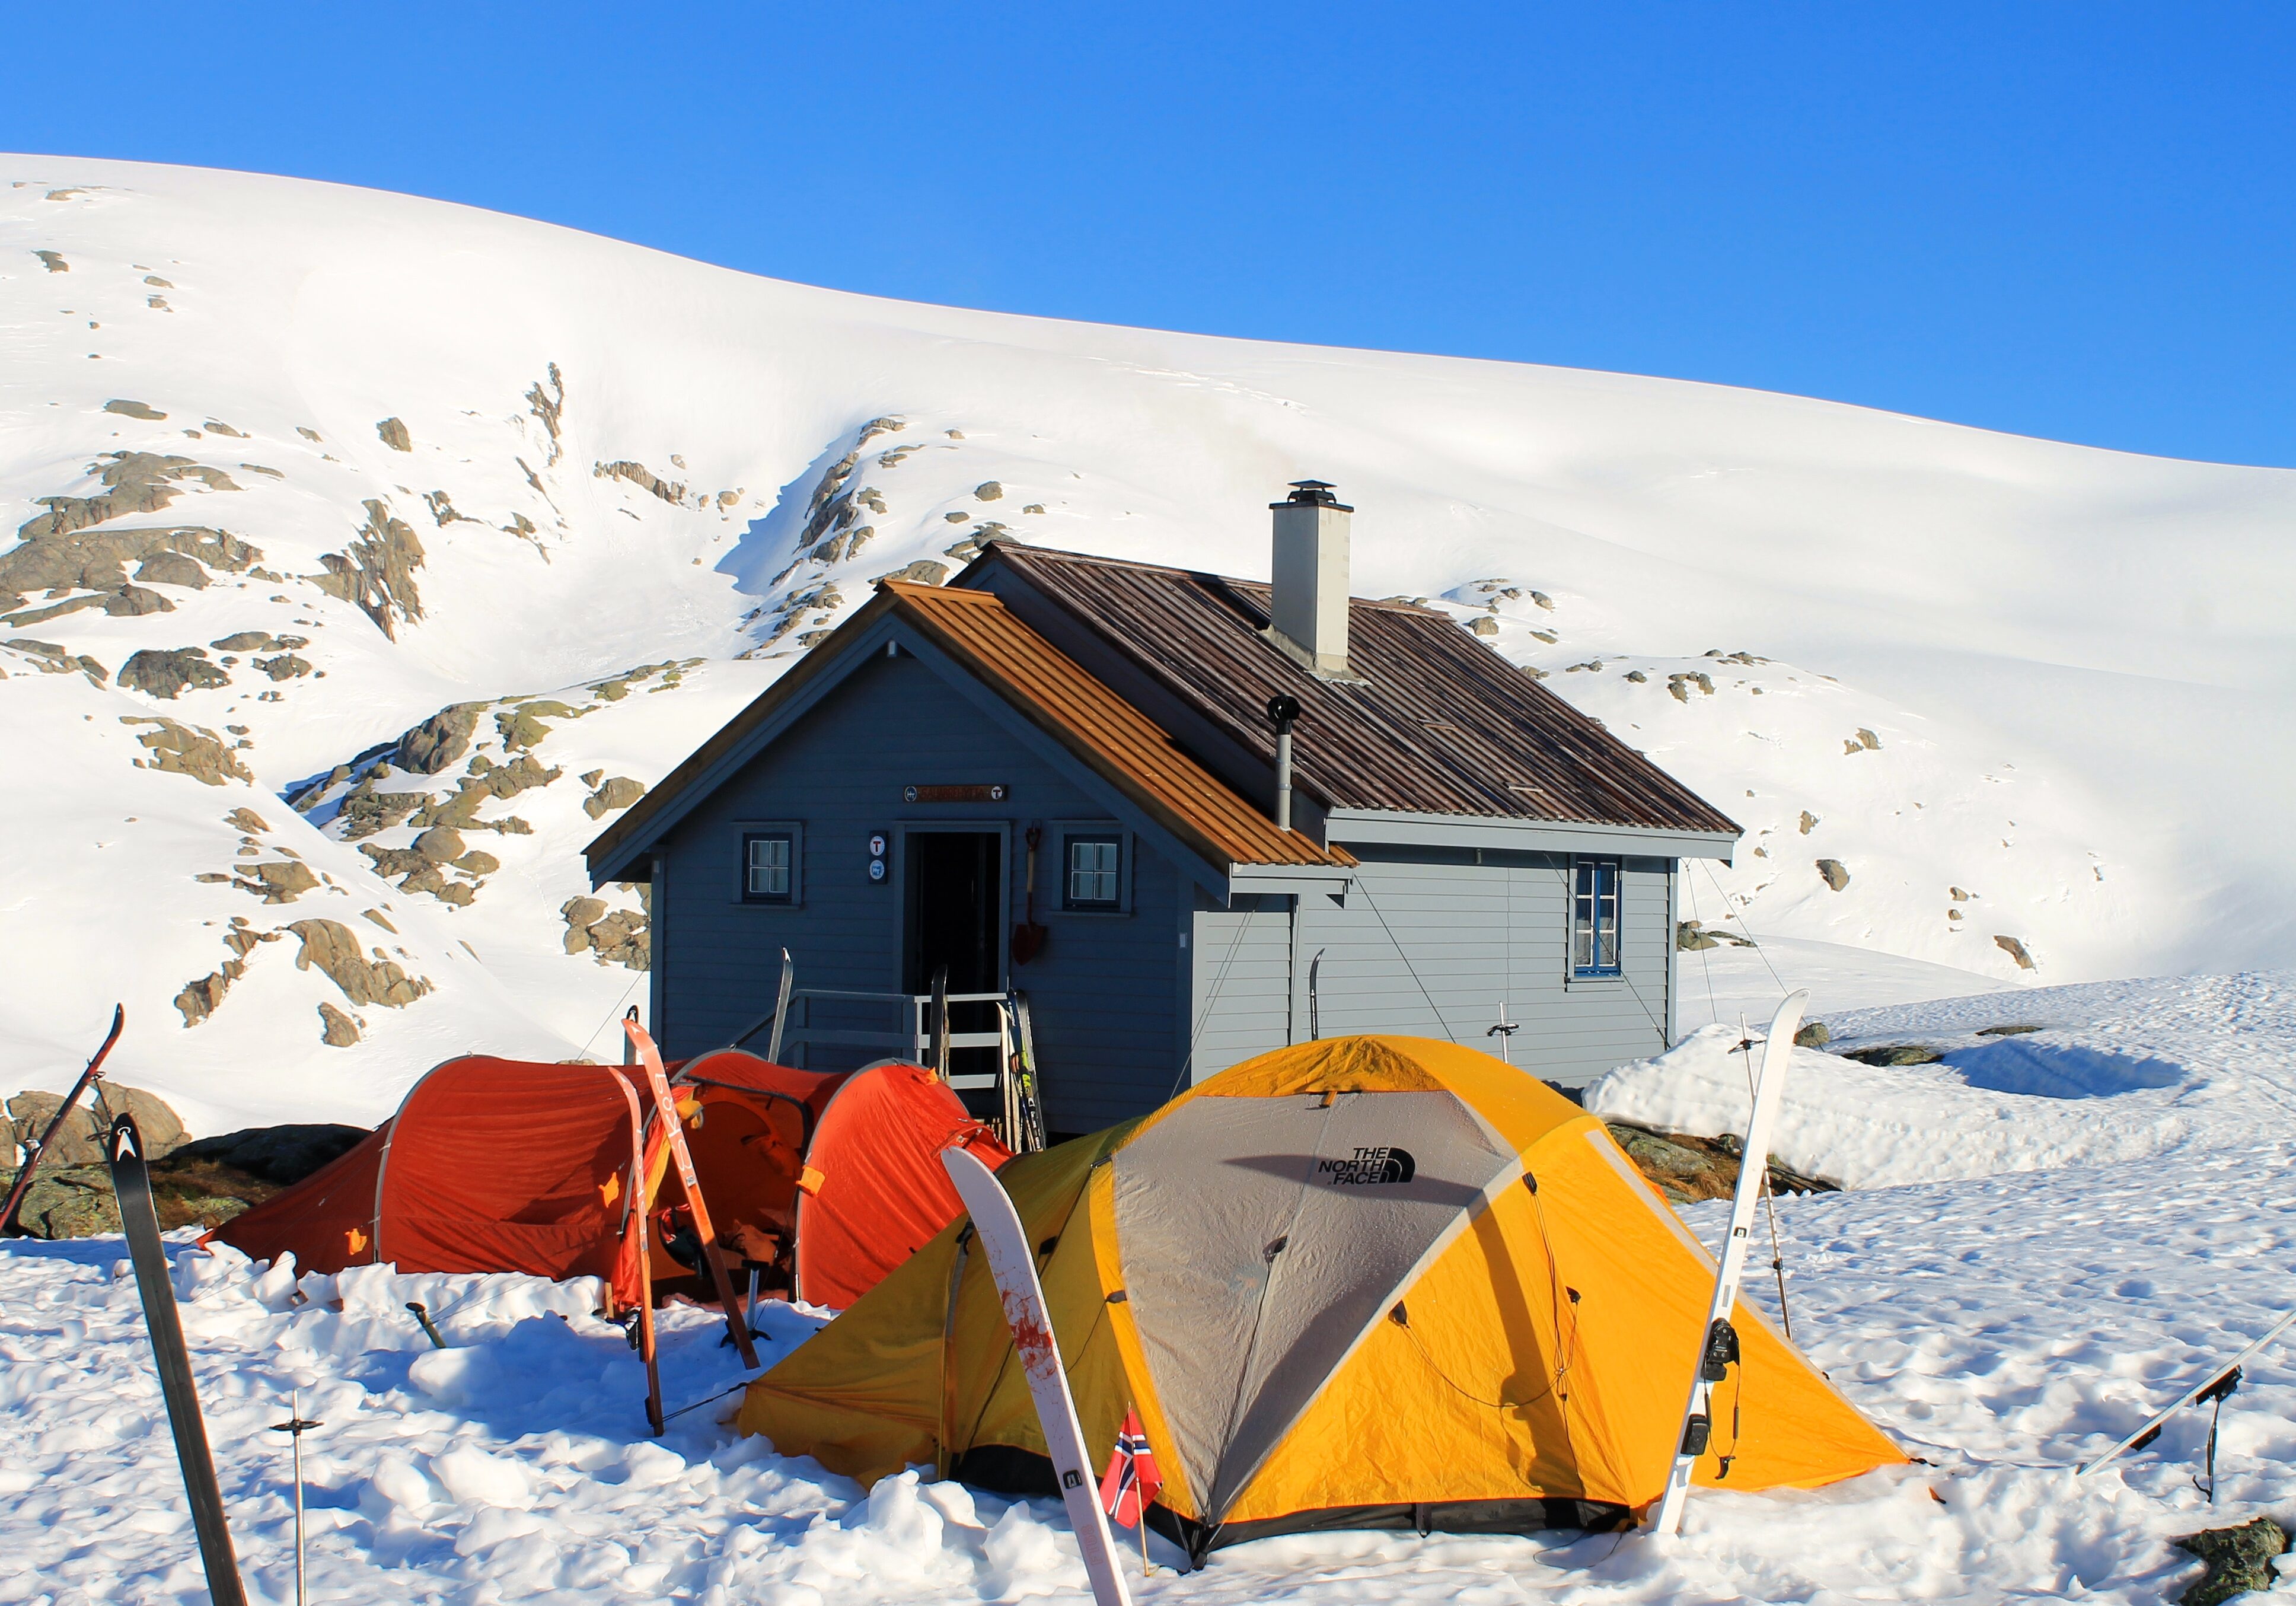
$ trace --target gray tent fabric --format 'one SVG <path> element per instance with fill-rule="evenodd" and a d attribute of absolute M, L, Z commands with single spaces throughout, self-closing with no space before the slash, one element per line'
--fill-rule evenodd
<path fill-rule="evenodd" d="M 1172 1438 L 1192 1487 L 1205 1492 L 1207 1520 L 1216 1522 L 1399 1292 L 1520 1169 L 1519 1159 L 1472 1107 L 1445 1090 L 1252 1097 L 1200 1096 L 1177 1109 L 1115 1155 L 1112 1196 L 1128 1298 Z"/>

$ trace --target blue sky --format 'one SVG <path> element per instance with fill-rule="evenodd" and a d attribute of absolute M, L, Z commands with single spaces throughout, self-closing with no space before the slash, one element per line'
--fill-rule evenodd
<path fill-rule="evenodd" d="M 2164 455 L 2296 466 L 2296 7 L 2276 5 L 1196 5 L 1139 6 L 363 7 L 18 9 L 0 146 L 271 171 L 418 193 L 550 220 L 759 273 L 877 294 L 1108 322 L 1668 374 L 1815 395 L 1998 429 Z"/>

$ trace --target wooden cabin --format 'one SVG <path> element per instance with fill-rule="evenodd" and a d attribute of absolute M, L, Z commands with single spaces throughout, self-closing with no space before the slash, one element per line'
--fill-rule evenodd
<path fill-rule="evenodd" d="M 723 1045 L 773 1013 L 788 951 L 800 996 L 783 1015 L 782 1058 L 821 1069 L 914 1053 L 917 999 L 944 971 L 951 995 L 1025 994 L 1050 1129 L 1077 1135 L 1155 1108 L 1180 1086 L 1261 1052 L 1312 1037 L 1382 1031 L 1446 1037 L 1505 1052 L 1529 1074 L 1572 1086 L 1675 1039 L 1677 872 L 1686 857 L 1729 857 L 1739 829 L 1716 809 L 1439 610 L 1348 596 L 1349 512 L 1324 483 L 1306 481 L 1276 505 L 1272 584 L 996 542 L 942 588 L 892 580 L 588 847 L 592 880 L 652 882 L 651 1025 L 674 1055 Z M 988 1004 L 953 1008 L 957 1030 L 988 1024 Z"/>

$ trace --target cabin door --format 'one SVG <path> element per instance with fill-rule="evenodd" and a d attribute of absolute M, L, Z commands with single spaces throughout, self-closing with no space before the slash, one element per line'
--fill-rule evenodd
<path fill-rule="evenodd" d="M 1004 842 L 1001 832 L 910 831 L 906 840 L 906 987 L 914 994 L 930 993 L 936 972 L 945 966 L 951 995 L 1001 991 L 1004 965 Z M 953 1005 L 950 1028 L 956 1032 L 996 1030 L 997 1006 L 992 1003 Z M 995 1048 L 953 1049 L 951 1076 L 993 1075 L 997 1068 Z"/>

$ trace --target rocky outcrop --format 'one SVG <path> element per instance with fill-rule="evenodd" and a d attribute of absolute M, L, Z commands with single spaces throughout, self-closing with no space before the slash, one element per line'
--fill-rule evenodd
<path fill-rule="evenodd" d="M 606 780 L 584 799 L 583 809 L 594 819 L 601 818 L 607 813 L 628 807 L 644 797 L 646 789 L 644 784 L 629 777 L 617 776 Z"/>
<path fill-rule="evenodd" d="M 369 519 L 345 552 L 321 554 L 324 574 L 305 577 L 322 590 L 359 606 L 388 637 L 395 640 L 394 619 L 411 622 L 423 617 L 414 570 L 423 566 L 425 553 L 411 525 L 391 515 L 384 502 L 368 498 L 364 504 Z"/>
<path fill-rule="evenodd" d="M 184 456 L 123 450 L 102 455 L 88 464 L 88 471 L 96 474 L 103 490 L 90 497 L 58 496 L 36 498 L 37 503 L 49 510 L 20 527 L 19 537 L 28 543 L 71 533 L 133 514 L 160 512 L 180 494 L 179 482 L 191 479 L 215 490 L 234 491 L 240 489 L 225 471 L 202 465 Z"/>
<path fill-rule="evenodd" d="M 2276 1583 L 2274 1560 L 2290 1550 L 2290 1535 L 2270 1518 L 2259 1516 L 2238 1527 L 2208 1530 L 2175 1538 L 2172 1544 L 2205 1562 L 2204 1575 L 2179 1595 L 2179 1606 L 2217 1606 L 2247 1592 L 2273 1592 Z"/>
<path fill-rule="evenodd" d="M 170 610 L 173 605 L 155 593 L 129 585 L 126 565 L 136 562 L 142 578 L 159 578 L 161 583 L 193 584 L 182 577 L 200 570 L 197 584 L 204 586 L 206 568 L 236 574 L 249 571 L 262 555 L 259 550 L 224 532 L 200 526 L 70 532 L 31 537 L 0 558 L 0 609 L 9 609 L 7 622 L 20 627 L 84 608 L 99 607 L 115 616 Z M 36 610 L 20 607 L 24 593 L 66 593 L 77 591 L 102 594 L 53 601 Z M 176 560 L 159 576 L 143 572 L 163 553 Z"/>
<path fill-rule="evenodd" d="M 406 427 L 402 421 L 394 416 L 379 421 L 376 426 L 378 434 L 383 444 L 394 450 L 404 453 L 412 452 L 411 438 Z"/>
<path fill-rule="evenodd" d="M 547 365 L 547 382 L 550 389 L 546 391 L 543 381 L 537 381 L 525 395 L 531 412 L 543 424 L 550 444 L 546 466 L 556 464 L 561 455 L 561 416 L 565 398 L 565 387 L 559 367 L 554 361 Z"/>
<path fill-rule="evenodd" d="M 358 1024 L 348 1015 L 331 1004 L 323 1001 L 316 1006 L 322 1023 L 322 1041 L 324 1045 L 335 1047 L 355 1046 L 362 1038 Z"/>
<path fill-rule="evenodd" d="M 403 733 L 393 757 L 398 767 L 413 774 L 437 774 L 462 759 L 469 750 L 479 717 L 486 705 L 478 701 L 451 705 Z"/>
<path fill-rule="evenodd" d="M 185 690 L 217 689 L 230 684 L 230 675 L 218 666 L 208 661 L 206 651 L 197 646 L 169 650 L 144 649 L 133 653 L 119 670 L 118 684 L 122 689 L 135 690 L 158 699 L 173 700 Z"/>
<path fill-rule="evenodd" d="M 135 760 L 138 766 L 185 774 L 209 785 L 221 786 L 233 780 L 252 783 L 253 774 L 239 762 L 232 747 L 217 733 L 205 727 L 189 727 L 164 717 L 121 717 L 121 724 L 157 727 L 138 735 L 137 741 L 152 753 L 151 758 Z"/>
<path fill-rule="evenodd" d="M 1800 834 L 1808 835 L 1818 825 L 1820 820 L 1808 810 L 1802 810 L 1800 815 L 1799 828 Z"/>
<path fill-rule="evenodd" d="M 1817 871 L 1829 888 L 1837 893 L 1844 889 L 1850 881 L 1850 873 L 1840 861 L 1833 858 L 1821 858 L 1815 861 Z"/>
<path fill-rule="evenodd" d="M 1742 1168 L 1743 1143 L 1734 1136 L 1710 1138 L 1677 1134 L 1662 1134 L 1621 1122 L 1609 1122 L 1607 1130 L 1648 1181 L 1670 1201 L 1681 1203 L 1731 1198 Z M 1800 1174 L 1774 1159 L 1768 1162 L 1769 1186 L 1772 1193 L 1803 1193 L 1839 1192 L 1837 1184 Z"/>
<path fill-rule="evenodd" d="M 568 955 L 594 953 L 601 963 L 619 963 L 634 971 L 645 971 L 650 966 L 650 922 L 647 914 L 625 910 L 610 912 L 604 900 L 592 897 L 576 897 L 561 907 L 567 927 L 563 945 Z"/>
<path fill-rule="evenodd" d="M 2013 937 L 1996 935 L 1993 939 L 1997 946 L 2008 955 L 2021 970 L 2030 971 L 2038 968 L 2036 963 L 2021 939 Z"/>
<path fill-rule="evenodd" d="M 594 475 L 599 478 L 618 479 L 635 485 L 672 506 L 684 506 L 688 488 L 682 483 L 668 482 L 656 476 L 642 463 L 631 461 L 619 461 L 610 463 L 601 462 L 594 464 Z"/>
<path fill-rule="evenodd" d="M 284 859 L 277 861 L 234 866 L 237 875 L 232 884 L 242 890 L 259 895 L 266 904 L 294 903 L 301 894 L 321 886 L 319 877 L 298 859 Z"/>
<path fill-rule="evenodd" d="M 429 979 L 409 977 L 403 968 L 375 947 L 372 960 L 367 957 L 356 933 L 332 920 L 316 919 L 294 922 L 287 928 L 302 940 L 296 962 L 299 971 L 316 967 L 328 976 L 354 1007 L 373 1004 L 396 1008 L 406 1006 L 434 989 Z"/>
<path fill-rule="evenodd" d="M 103 1104 L 111 1112 L 133 1115 L 145 1139 L 149 1158 L 168 1154 L 189 1140 L 177 1113 L 154 1093 L 105 1082 L 99 1084 Z M 70 1166 L 101 1163 L 104 1158 L 102 1139 L 110 1120 L 95 1108 L 96 1095 L 92 1091 L 71 1113 L 43 1156 L 44 1166 Z M 28 1090 L 8 1099 L 5 1107 L 16 1142 L 27 1145 L 37 1140 L 63 1103 L 62 1094 Z M 12 1151 L 0 1167 L 13 1180 Z"/>

